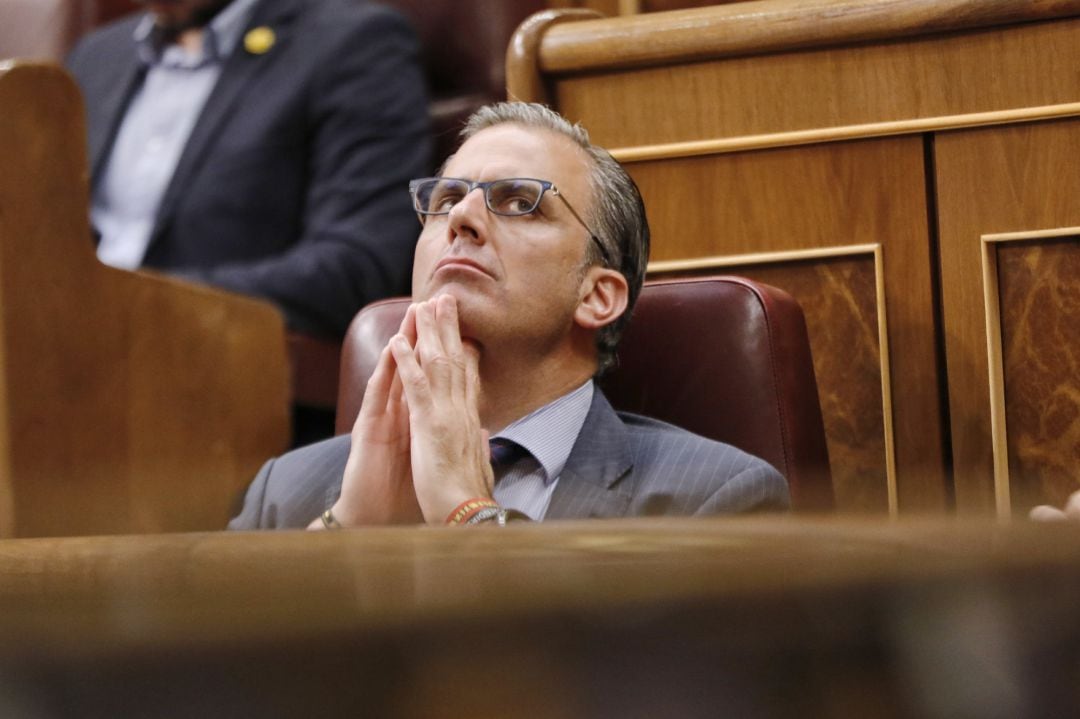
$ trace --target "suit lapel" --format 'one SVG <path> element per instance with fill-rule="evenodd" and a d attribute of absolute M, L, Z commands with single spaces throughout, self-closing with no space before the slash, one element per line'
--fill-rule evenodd
<path fill-rule="evenodd" d="M 185 146 L 162 200 L 151 241 L 151 248 L 161 234 L 161 230 L 169 223 L 177 202 L 193 176 L 211 152 L 214 141 L 220 134 L 220 128 L 229 118 L 233 109 L 251 85 L 253 80 L 282 50 L 290 36 L 299 6 L 298 0 L 264 0 L 255 9 L 235 48 L 226 61 L 216 85 L 210 94 Z M 244 48 L 244 37 L 248 29 L 269 26 L 275 32 L 275 43 L 267 53 L 255 55 Z"/>
<path fill-rule="evenodd" d="M 133 93 L 140 84 L 145 73 L 145 67 L 139 62 L 133 42 L 124 45 L 118 55 L 111 61 L 112 67 L 102 70 L 110 80 L 98 90 L 95 121 L 89 122 L 88 147 L 90 161 L 91 177 L 96 178 L 102 169 L 110 149 L 111 143 L 119 129 L 119 125 Z M 143 15 L 139 15 L 126 24 L 127 34 L 131 35 Z"/>
<path fill-rule="evenodd" d="M 550 519 L 589 517 L 602 518 L 620 517 L 625 515 L 632 496 L 627 483 L 622 481 L 632 470 L 633 458 L 625 427 L 598 387 L 587 417 L 559 479 L 545 518 Z"/>

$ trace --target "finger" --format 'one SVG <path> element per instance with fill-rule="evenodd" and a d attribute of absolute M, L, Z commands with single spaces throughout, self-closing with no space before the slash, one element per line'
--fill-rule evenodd
<path fill-rule="evenodd" d="M 467 370 L 465 353 L 462 345 L 456 299 L 450 295 L 443 295 L 438 298 L 435 309 L 435 318 L 438 332 L 443 349 L 449 359 L 450 383 L 450 388 L 456 401 L 465 397 L 467 383 L 465 375 Z"/>
<path fill-rule="evenodd" d="M 490 432 L 486 429 L 482 429 L 480 430 L 483 449 L 484 462 L 490 465 L 491 461 Z"/>
<path fill-rule="evenodd" d="M 437 326 L 435 314 L 436 310 L 436 300 L 420 303 L 416 312 L 417 335 L 416 352 L 419 364 L 428 378 L 432 392 L 439 396 L 444 396 L 450 389 L 452 383 L 448 356 L 447 358 Z"/>
<path fill-rule="evenodd" d="M 395 369 L 389 392 L 387 411 L 397 428 L 405 436 L 409 435 L 408 407 L 404 393 L 402 381 L 395 362 Z"/>
<path fill-rule="evenodd" d="M 456 298 L 450 295 L 441 295 L 435 304 L 435 317 L 440 338 L 443 347 L 449 354 L 460 354 L 462 350 L 462 345 L 458 314 L 458 307 Z"/>
<path fill-rule="evenodd" d="M 415 346 L 417 340 L 416 321 L 415 323 L 417 303 L 411 303 L 407 309 L 398 331 L 409 341 L 410 345 Z"/>
<path fill-rule="evenodd" d="M 483 476 L 484 487 L 485 487 L 489 496 L 493 493 L 495 481 L 493 468 L 491 462 L 490 432 L 486 429 L 480 428 L 480 437 L 482 449 L 482 453 L 484 461 L 481 463 L 480 470 Z"/>
<path fill-rule="evenodd" d="M 463 354 L 465 365 L 465 400 L 470 412 L 479 416 L 481 385 L 479 370 L 479 351 L 472 343 L 468 343 L 463 346 Z"/>
<path fill-rule="evenodd" d="M 1080 520 L 1080 491 L 1077 491 L 1071 494 L 1064 507 L 1064 513 L 1069 519 Z"/>
<path fill-rule="evenodd" d="M 1066 514 L 1060 510 L 1047 505 L 1040 505 L 1031 509 L 1029 513 L 1029 519 L 1036 521 L 1058 521 L 1066 519 Z"/>
<path fill-rule="evenodd" d="M 417 353 L 404 337 L 396 334 L 390 341 L 390 349 L 397 366 L 397 371 L 411 418 L 429 411 L 431 404 L 431 391 L 428 378 L 418 361 Z"/>
<path fill-rule="evenodd" d="M 402 382 L 396 361 L 391 353 L 391 359 L 394 363 L 394 370 L 388 394 L 388 407 L 403 400 L 404 398 Z M 391 345 L 393 341 L 392 337 L 386 348 L 386 352 L 391 352 Z"/>
<path fill-rule="evenodd" d="M 354 423 L 354 431 L 364 421 L 370 420 L 386 410 L 392 385 L 396 376 L 395 363 L 389 344 L 381 352 L 375 368 L 370 376 L 366 386 L 360 410 Z"/>

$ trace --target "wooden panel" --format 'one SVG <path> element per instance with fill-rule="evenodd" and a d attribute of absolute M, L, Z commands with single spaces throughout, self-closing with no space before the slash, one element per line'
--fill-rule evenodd
<path fill-rule="evenodd" d="M 533 64 L 549 75 L 674 64 L 792 50 L 873 42 L 885 43 L 908 37 L 1006 26 L 1080 15 L 1080 3 L 1075 0 L 845 0 L 762 0 L 755 2 L 621 18 L 603 19 L 559 27 L 546 38 Z"/>
<path fill-rule="evenodd" d="M 16 66 L 0 74 L 0 302 L 0 537 L 223 528 L 237 497 L 266 458 L 285 448 L 288 432 L 288 388 L 283 321 L 270 304 L 161 276 L 120 271 L 101 265 L 94 256 L 87 216 L 88 192 L 84 129 L 78 91 L 71 79 L 56 67 Z"/>
<path fill-rule="evenodd" d="M 1080 121 L 1066 120 L 1008 127 L 945 133 L 935 140 L 935 158 L 938 173 L 942 299 L 949 384 L 949 400 L 958 507 L 964 511 L 990 511 L 995 505 L 993 443 L 988 345 L 992 345 L 983 304 L 983 276 L 980 270 L 982 236 L 994 233 L 1027 233 L 1080 226 L 1080 201 L 1074 189 L 1080 185 Z M 1027 275 L 1049 259 L 1029 254 L 1017 259 L 1010 248 L 1005 254 L 1002 297 L 1006 337 L 1024 336 L 1024 325 L 1015 323 L 1026 301 Z M 1077 275 L 1060 274 L 1054 298 L 1063 304 L 1046 310 L 1046 317 L 1031 318 L 1031 322 L 1073 318 Z M 1044 460 L 1070 467 L 1075 479 L 1076 449 L 1039 439 L 1037 450 L 1053 453 Z M 1067 396 L 1078 387 L 1073 353 L 1064 364 L 1045 364 Z M 1019 419 L 1023 434 L 1008 437 L 1013 450 L 1027 445 L 1032 422 Z M 1075 257 L 1070 251 L 1050 264 L 1062 270 L 1075 265 Z M 1029 483 L 1019 496 L 1023 506 L 1033 500 Z M 1076 347 L 1056 347 L 1053 356 L 1065 361 L 1061 351 L 1075 353 Z M 1068 428 L 1058 438 L 1068 444 Z M 1023 364 L 1015 353 L 1013 364 Z M 1056 480 L 1054 494 L 1062 489 Z"/>
<path fill-rule="evenodd" d="M 1036 504 L 1051 502 L 1062 506 L 1069 494 L 1080 488 L 1080 237 L 1074 236 L 1065 239 L 996 243 L 1003 362 L 1010 490 L 1013 508 L 1025 512 Z"/>
<path fill-rule="evenodd" d="M 550 8 L 554 9 L 573 8 L 589 9 L 610 17 L 615 16 L 620 14 L 620 4 L 625 0 L 548 0 L 546 4 Z"/>
<path fill-rule="evenodd" d="M 910 137 L 628 164 L 643 193 L 653 231 L 652 260 L 660 263 L 713 256 L 878 244 L 882 247 L 884 291 L 891 347 L 892 380 L 895 387 L 893 412 L 900 511 L 943 508 L 945 485 L 939 381 L 934 344 L 934 311 L 921 137 Z M 859 374 L 867 384 L 843 390 L 845 410 L 823 408 L 834 442 L 855 411 L 870 425 L 860 427 L 857 454 L 831 456 L 833 469 L 838 477 L 867 477 L 886 463 L 883 455 L 871 463 L 862 451 L 872 451 L 867 439 L 880 425 L 881 377 Z M 828 329 L 829 317 L 824 328 L 810 331 L 816 365 L 840 367 L 849 359 L 851 337 Z M 865 274 L 837 272 L 828 279 L 852 282 L 830 289 L 851 308 L 868 299 Z M 779 278 L 774 283 L 799 298 L 808 316 L 821 316 L 815 293 Z M 865 495 L 866 509 L 881 509 L 874 493 L 879 481 L 866 479 Z M 875 403 L 856 411 L 854 402 L 873 396 Z M 874 323 L 860 327 L 861 334 L 877 331 Z M 862 314 L 864 304 L 856 326 L 877 316 Z"/>
<path fill-rule="evenodd" d="M 763 134 L 970 113 L 1080 101 L 1080 83 L 1074 70 L 1080 62 L 1080 19 L 1012 28 L 1007 32 L 989 31 L 888 43 L 726 59 L 621 72 L 571 76 L 559 79 L 554 103 L 572 120 L 585 120 L 594 140 L 609 148 L 633 147 L 650 144 Z"/>
<path fill-rule="evenodd" d="M 883 376 L 879 337 L 875 255 L 852 250 L 851 254 L 813 259 L 793 259 L 780 254 L 774 262 L 739 263 L 737 256 L 725 258 L 722 270 L 784 288 L 803 306 L 811 345 L 829 453 L 837 511 L 887 514 L 890 508 L 890 468 L 887 461 L 886 442 L 887 435 L 882 388 L 888 377 Z M 695 271 L 665 272 L 659 276 L 691 275 L 716 272 L 714 268 Z"/>
<path fill-rule="evenodd" d="M 956 500 L 964 512 L 1008 511 L 1008 492 L 995 492 L 987 336 L 983 302 L 980 239 L 984 234 L 1077 226 L 1077 133 L 1002 129 L 1015 149 L 982 139 L 970 148 L 952 137 L 997 137 L 992 129 L 953 134 L 953 129 L 1024 123 L 1068 127 L 1080 113 L 1080 2 L 1001 0 L 765 0 L 724 6 L 521 28 L 521 40 L 532 29 L 538 37 L 513 44 L 508 56 L 509 86 L 536 92 L 586 128 L 640 179 L 657 229 L 655 258 L 663 262 L 695 257 L 880 243 L 894 384 L 897 470 L 901 508 L 942 505 L 945 467 L 955 466 Z M 907 135 L 913 143 L 900 162 L 884 149 L 875 161 L 869 151 L 856 161 L 853 140 Z M 917 146 L 926 132 L 946 132 L 941 178 L 918 157 Z"/>
<path fill-rule="evenodd" d="M 1080 534 L 1071 526 L 954 522 L 714 520 L 572 522 L 493 529 L 413 528 L 324 533 L 276 532 L 0 542 L 0 672 L 5 682 L 0 703 L 8 716 L 148 717 L 291 716 L 467 717 L 476 715 L 478 696 L 516 717 L 578 717 L 855 716 L 1070 716 L 1080 698 L 1074 678 L 1080 649 Z"/>
<path fill-rule="evenodd" d="M 548 0 L 547 4 L 548 8 L 588 8 L 602 13 L 607 16 L 624 15 L 643 12 L 655 12 L 724 4 L 735 2 L 744 2 L 748 0 Z"/>

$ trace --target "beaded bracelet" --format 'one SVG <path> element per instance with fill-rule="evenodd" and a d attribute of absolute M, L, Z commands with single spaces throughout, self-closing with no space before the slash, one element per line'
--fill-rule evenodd
<path fill-rule="evenodd" d="M 470 525 L 476 525 L 498 519 L 500 515 L 506 511 L 499 507 L 483 507 L 470 516 L 463 524 Z"/>
<path fill-rule="evenodd" d="M 451 525 L 456 525 L 468 522 L 469 519 L 480 511 L 486 508 L 490 508 L 499 509 L 499 505 L 493 500 L 489 498 L 473 498 L 461 503 L 450 513 L 446 520 L 446 524 Z"/>
<path fill-rule="evenodd" d="M 527 515 L 517 510 L 505 508 L 486 508 L 473 515 L 465 524 L 474 525 L 494 522 L 499 527 L 505 526 L 512 521 L 532 521 Z"/>

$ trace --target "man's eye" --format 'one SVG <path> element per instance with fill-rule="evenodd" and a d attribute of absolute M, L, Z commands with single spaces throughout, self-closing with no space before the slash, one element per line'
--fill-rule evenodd
<path fill-rule="evenodd" d="M 431 211 L 440 212 L 448 211 L 461 200 L 461 193 L 449 191 L 434 194 L 429 203 L 429 207 Z"/>
<path fill-rule="evenodd" d="M 508 195 L 500 200 L 499 205 L 501 211 L 514 214 L 523 214 L 529 212 L 534 204 L 531 198 L 521 195 Z"/>

